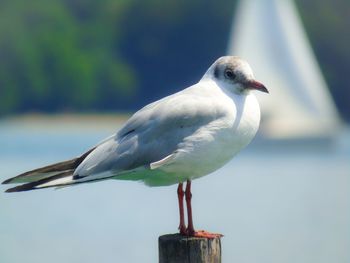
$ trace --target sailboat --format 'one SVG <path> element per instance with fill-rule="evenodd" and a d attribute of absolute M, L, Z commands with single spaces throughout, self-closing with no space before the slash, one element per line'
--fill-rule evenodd
<path fill-rule="evenodd" d="M 338 129 L 341 123 L 338 113 L 311 47 L 294 3 L 290 0 L 241 0 L 238 4 L 234 18 L 228 45 L 228 54 L 240 56 L 248 61 L 254 71 L 256 78 L 268 87 L 270 95 L 263 95 L 257 94 L 261 106 L 262 116 L 262 123 L 261 127 L 263 135 L 268 138 L 284 139 L 293 138 L 322 137 L 332 136 Z"/>

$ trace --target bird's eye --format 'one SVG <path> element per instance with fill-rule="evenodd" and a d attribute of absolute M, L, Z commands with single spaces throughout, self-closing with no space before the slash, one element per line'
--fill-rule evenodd
<path fill-rule="evenodd" d="M 230 69 L 226 69 L 224 75 L 225 73 L 225 77 L 229 79 L 234 80 L 236 78 L 236 74 Z"/>

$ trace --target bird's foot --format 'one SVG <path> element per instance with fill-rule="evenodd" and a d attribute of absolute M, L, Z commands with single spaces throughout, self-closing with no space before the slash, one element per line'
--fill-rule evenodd
<path fill-rule="evenodd" d="M 200 231 L 194 231 L 194 232 L 191 236 L 195 237 L 204 238 L 212 239 L 217 238 L 223 237 L 223 235 L 218 233 L 212 233 L 202 230 L 198 230 Z"/>
<path fill-rule="evenodd" d="M 218 233 L 212 233 L 202 230 L 196 231 L 192 230 L 192 231 L 188 229 L 181 231 L 181 228 L 180 230 L 180 234 L 186 236 L 191 237 L 206 238 L 211 239 L 223 237 L 223 235 Z"/>

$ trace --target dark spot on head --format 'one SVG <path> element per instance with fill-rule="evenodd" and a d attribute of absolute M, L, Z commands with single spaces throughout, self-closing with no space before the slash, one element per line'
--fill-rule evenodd
<path fill-rule="evenodd" d="M 214 76 L 215 78 L 219 78 L 220 72 L 220 65 L 217 65 L 215 68 L 214 72 Z"/>

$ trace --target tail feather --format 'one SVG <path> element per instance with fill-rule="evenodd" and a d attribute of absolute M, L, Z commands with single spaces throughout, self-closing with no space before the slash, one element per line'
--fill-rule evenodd
<path fill-rule="evenodd" d="M 36 169 L 23 173 L 15 177 L 6 180 L 1 184 L 22 183 L 36 183 L 42 180 L 54 178 L 56 176 L 60 176 L 66 172 L 71 172 L 75 170 L 79 165 L 95 148 L 93 148 L 88 151 L 79 157 L 70 160 L 57 163 Z"/>

